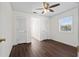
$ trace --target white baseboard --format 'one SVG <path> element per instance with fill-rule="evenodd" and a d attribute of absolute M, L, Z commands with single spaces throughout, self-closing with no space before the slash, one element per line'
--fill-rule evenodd
<path fill-rule="evenodd" d="M 27 41 L 26 43 L 31 43 L 31 41 Z"/>

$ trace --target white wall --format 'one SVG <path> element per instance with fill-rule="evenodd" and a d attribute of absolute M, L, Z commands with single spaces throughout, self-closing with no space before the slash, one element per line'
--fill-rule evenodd
<path fill-rule="evenodd" d="M 66 11 L 62 13 L 58 14 L 54 16 L 53 15 L 50 22 L 51 24 L 51 29 L 52 39 L 58 41 L 69 45 L 74 46 L 76 47 L 78 44 L 78 8 L 73 8 L 73 9 Z M 59 20 L 61 17 L 65 17 L 66 16 L 73 16 L 73 24 L 72 31 L 70 32 L 59 32 Z"/>
<path fill-rule="evenodd" d="M 79 15 L 79 4 L 78 6 L 78 17 Z M 79 45 L 79 35 L 78 37 L 78 47 Z M 79 28 L 79 20 L 78 21 L 78 30 Z M 78 36 L 79 34 L 79 29 L 78 31 Z M 79 19 L 79 17 L 77 18 Z"/>
<path fill-rule="evenodd" d="M 10 3 L 8 3 L 0 2 L 0 36 L 6 39 L 7 40 L 3 43 L 0 43 L 0 45 L 3 45 L 1 46 L 0 47 L 0 56 L 8 57 L 12 48 L 12 46 L 13 42 L 12 44 L 13 36 L 13 24 L 12 13 L 12 9 Z"/>

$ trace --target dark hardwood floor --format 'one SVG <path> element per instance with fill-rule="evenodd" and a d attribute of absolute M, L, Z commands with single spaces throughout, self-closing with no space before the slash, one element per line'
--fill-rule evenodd
<path fill-rule="evenodd" d="M 25 43 L 16 45 L 17 46 L 13 46 L 10 56 L 11 57 L 76 57 L 77 55 L 77 49 L 74 47 L 63 44 L 52 40 L 44 40 L 40 42 L 41 41 L 36 40 L 32 40 L 32 43 L 30 44 Z"/>

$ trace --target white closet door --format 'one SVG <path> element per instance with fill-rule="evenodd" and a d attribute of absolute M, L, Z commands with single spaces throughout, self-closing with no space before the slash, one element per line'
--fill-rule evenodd
<path fill-rule="evenodd" d="M 24 17 L 19 16 L 18 18 L 17 16 L 16 23 L 16 42 L 17 44 L 22 43 L 26 43 L 26 33 L 27 35 L 26 30 L 26 18 Z"/>

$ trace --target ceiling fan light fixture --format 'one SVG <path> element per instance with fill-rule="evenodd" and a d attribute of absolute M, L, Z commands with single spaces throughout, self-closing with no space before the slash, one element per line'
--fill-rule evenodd
<path fill-rule="evenodd" d="M 44 13 L 48 13 L 50 11 L 48 9 L 44 9 Z"/>

